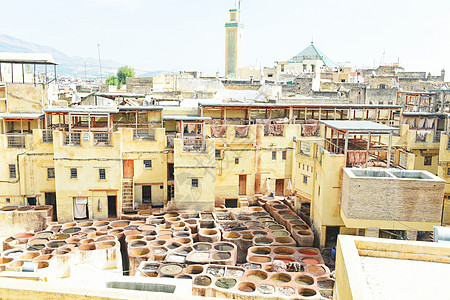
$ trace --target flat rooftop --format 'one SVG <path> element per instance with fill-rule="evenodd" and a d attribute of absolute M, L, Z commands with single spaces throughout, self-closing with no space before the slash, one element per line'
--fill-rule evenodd
<path fill-rule="evenodd" d="M 450 264 L 433 262 L 399 259 L 375 257 L 367 257 L 365 256 L 360 258 L 362 267 L 371 295 L 376 299 L 448 299 L 449 295 L 448 284 L 450 280 Z"/>
<path fill-rule="evenodd" d="M 399 128 L 392 127 L 374 122 L 370 121 L 340 121 L 324 120 L 319 121 L 325 125 L 331 128 L 341 131 L 356 132 L 360 132 L 387 133 L 400 130 Z"/>

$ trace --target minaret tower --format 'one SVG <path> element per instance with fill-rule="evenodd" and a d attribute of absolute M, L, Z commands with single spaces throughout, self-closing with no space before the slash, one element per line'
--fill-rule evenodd
<path fill-rule="evenodd" d="M 226 77 L 235 77 L 237 68 L 241 66 L 241 61 L 243 53 L 243 45 L 242 36 L 244 28 L 243 24 L 240 21 L 240 0 L 238 6 L 234 8 L 230 9 L 230 20 L 225 24 L 226 30 L 226 44 L 225 73 Z"/>

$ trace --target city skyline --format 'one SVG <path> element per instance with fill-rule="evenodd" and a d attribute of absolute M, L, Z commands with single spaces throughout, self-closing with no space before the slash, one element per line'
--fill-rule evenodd
<path fill-rule="evenodd" d="M 32 42 L 56 48 L 71 56 L 96 57 L 98 43 L 101 48 L 102 58 L 111 59 L 138 69 L 153 70 L 198 70 L 213 74 L 217 72 L 224 74 L 225 44 L 225 23 L 229 17 L 229 9 L 234 6 L 235 0 L 221 1 L 146 1 L 140 0 L 126 1 L 118 0 L 108 1 L 104 0 L 80 1 L 78 5 L 71 6 L 51 0 L 46 2 L 47 6 L 29 1 L 4 4 L 4 10 L 13 12 L 3 17 L 3 33 Z M 431 1 L 425 8 L 417 1 L 409 1 L 407 8 L 404 4 L 384 1 L 373 3 L 321 1 L 307 3 L 303 1 L 265 1 L 245 0 L 241 5 L 242 21 L 245 25 L 243 64 L 259 67 L 273 66 L 275 61 L 287 60 L 305 48 L 313 39 L 316 46 L 336 62 L 349 62 L 356 67 L 370 67 L 398 62 L 409 71 L 424 71 L 439 75 L 442 68 L 450 69 L 450 61 L 445 55 L 450 49 L 450 42 L 442 37 L 448 36 L 450 29 L 445 13 L 450 4 L 443 1 Z M 30 9 L 23 11 L 24 5 Z"/>

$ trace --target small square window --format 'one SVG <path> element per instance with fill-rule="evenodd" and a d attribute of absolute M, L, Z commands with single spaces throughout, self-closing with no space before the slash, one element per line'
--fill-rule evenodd
<path fill-rule="evenodd" d="M 286 160 L 287 155 L 287 151 L 282 151 L 282 160 Z"/>
<path fill-rule="evenodd" d="M 447 169 L 447 176 L 450 176 L 450 167 L 448 168 Z"/>
<path fill-rule="evenodd" d="M 432 156 L 425 156 L 424 159 L 424 165 L 432 165 Z"/>
<path fill-rule="evenodd" d="M 145 160 L 143 161 L 144 165 L 144 169 L 152 169 L 152 160 Z"/>
<path fill-rule="evenodd" d="M 320 196 L 321 189 L 319 184 L 318 189 L 318 196 Z"/>
<path fill-rule="evenodd" d="M 239 164 L 239 158 L 235 158 L 235 164 Z"/>
<path fill-rule="evenodd" d="M 9 167 L 9 178 L 14 179 L 18 178 L 17 177 L 16 169 L 16 165 L 14 164 L 10 164 Z"/>
<path fill-rule="evenodd" d="M 221 150 L 215 150 L 215 158 L 221 158 Z"/>
<path fill-rule="evenodd" d="M 272 160 L 276 160 L 277 159 L 276 155 L 277 157 L 277 152 L 276 151 L 272 151 Z"/>
<path fill-rule="evenodd" d="M 11 203 L 11 199 L 10 198 L 6 198 L 6 204 L 10 204 Z"/>
<path fill-rule="evenodd" d="M 199 184 L 199 182 L 197 178 L 193 178 L 191 182 L 192 189 L 193 188 L 198 188 Z"/>
<path fill-rule="evenodd" d="M 55 169 L 53 168 L 47 168 L 47 178 L 50 179 L 54 179 L 55 177 Z"/>
<path fill-rule="evenodd" d="M 70 168 L 70 178 L 73 179 L 77 179 L 77 168 Z"/>
<path fill-rule="evenodd" d="M 303 183 L 307 184 L 308 180 L 308 177 L 307 176 L 303 176 Z"/>
<path fill-rule="evenodd" d="M 106 180 L 106 170 L 102 168 L 103 169 L 99 169 L 99 180 Z"/>
<path fill-rule="evenodd" d="M 160 185 L 160 189 L 164 189 L 164 186 L 162 185 Z"/>

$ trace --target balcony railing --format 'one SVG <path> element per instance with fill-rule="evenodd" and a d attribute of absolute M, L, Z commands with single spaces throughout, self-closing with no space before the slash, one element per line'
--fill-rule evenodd
<path fill-rule="evenodd" d="M 81 146 L 81 133 L 79 132 L 64 132 L 63 143 L 65 145 Z"/>
<path fill-rule="evenodd" d="M 155 141 L 155 131 L 154 129 L 150 129 L 146 128 L 144 129 L 134 129 L 133 134 L 133 139 L 136 141 Z"/>
<path fill-rule="evenodd" d="M 203 139 L 183 139 L 183 151 L 186 152 L 196 152 L 200 153 L 202 152 L 206 152 L 206 141 Z"/>
<path fill-rule="evenodd" d="M 102 147 L 111 146 L 111 133 L 106 132 L 102 132 L 100 133 L 94 133 L 93 138 L 94 142 L 94 146 Z"/>
<path fill-rule="evenodd" d="M 25 148 L 25 145 L 26 135 L 22 135 L 16 134 L 18 135 L 7 135 L 7 147 L 10 148 Z"/>
<path fill-rule="evenodd" d="M 53 143 L 53 131 L 51 130 L 42 130 L 42 143 Z"/>

